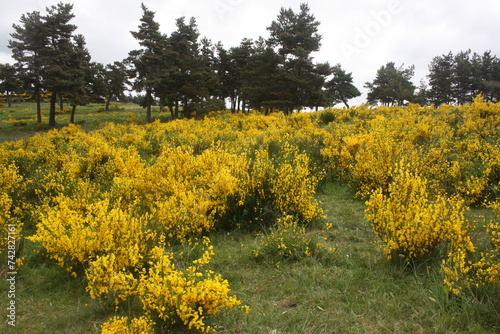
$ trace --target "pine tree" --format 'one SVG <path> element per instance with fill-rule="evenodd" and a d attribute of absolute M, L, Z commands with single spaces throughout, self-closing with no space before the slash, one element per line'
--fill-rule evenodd
<path fill-rule="evenodd" d="M 430 102 L 431 102 L 437 105 L 446 104 L 450 104 L 454 102 L 453 92 L 454 72 L 454 57 L 451 52 L 445 55 L 434 57 L 429 66 L 429 76 L 428 74 L 430 88 L 429 93 Z"/>
<path fill-rule="evenodd" d="M 64 96 L 69 99 L 72 108 L 70 118 L 70 123 L 75 123 L 75 114 L 77 106 L 88 104 L 91 94 L 91 86 L 93 81 L 91 63 L 91 57 L 86 47 L 86 44 L 83 35 L 76 35 L 74 38 L 74 46 L 72 51 L 71 64 L 73 77 L 71 78 L 72 84 L 68 87 Z"/>
<path fill-rule="evenodd" d="M 8 105 L 8 107 L 11 107 L 12 101 L 12 93 L 20 90 L 21 83 L 17 76 L 16 69 L 13 65 L 7 64 L 0 64 L 0 92 L 5 92 Z"/>
<path fill-rule="evenodd" d="M 12 51 L 12 55 L 16 62 L 17 72 L 27 89 L 33 93 L 37 106 L 37 120 L 38 124 L 42 123 L 41 106 L 41 94 L 43 90 L 42 71 L 43 66 L 41 52 L 45 45 L 46 40 L 44 35 L 43 22 L 40 12 L 37 11 L 21 15 L 20 25 L 13 24 L 14 32 L 10 34 L 12 38 L 9 42 L 9 47 Z"/>
<path fill-rule="evenodd" d="M 108 64 L 105 69 L 104 74 L 104 79 L 105 85 L 104 90 L 104 94 L 106 101 L 105 110 L 109 111 L 110 102 L 114 100 L 124 99 L 124 92 L 126 89 L 126 85 L 129 83 L 125 66 L 123 62 L 116 61 L 112 64 Z"/>
<path fill-rule="evenodd" d="M 454 69 L 452 85 L 453 89 L 452 89 L 454 98 L 457 104 L 462 104 L 471 101 L 474 96 L 472 96 L 473 88 L 474 84 L 473 79 L 473 67 L 470 56 L 471 56 L 471 50 L 469 50 L 460 52 L 455 55 L 454 60 Z"/>
<path fill-rule="evenodd" d="M 84 67 L 85 57 L 89 57 L 88 52 L 84 52 L 84 40 L 82 36 L 73 36 L 76 26 L 68 23 L 74 16 L 72 12 L 73 6 L 69 4 L 60 3 L 46 8 L 46 14 L 42 16 L 39 12 L 34 12 L 21 16 L 20 25 L 13 25 L 15 32 L 10 35 L 14 39 L 9 42 L 9 46 L 12 50 L 14 59 L 16 59 L 19 71 L 26 84 L 31 87 L 37 102 L 37 113 L 38 123 L 42 122 L 41 116 L 40 99 L 41 91 L 45 90 L 51 94 L 49 118 L 49 126 L 54 127 L 56 123 L 55 116 L 57 97 L 61 98 L 63 94 L 74 94 L 78 91 L 82 91 L 84 83 Z"/>
<path fill-rule="evenodd" d="M 231 61 L 231 57 L 229 51 L 225 49 L 223 45 L 219 42 L 216 46 L 217 54 L 215 65 L 215 70 L 217 75 L 217 79 L 219 83 L 219 98 L 223 100 L 229 97 L 231 106 L 231 112 L 235 112 L 236 108 L 235 104 L 236 98 L 235 94 L 236 90 L 236 82 L 234 76 L 235 71 L 233 62 Z"/>
<path fill-rule="evenodd" d="M 248 65 L 250 58 L 254 52 L 253 45 L 253 41 L 249 39 L 245 38 L 240 42 L 240 45 L 236 47 L 230 48 L 231 73 L 230 75 L 234 84 L 232 88 L 231 100 L 232 98 L 231 109 L 232 111 L 241 110 L 245 111 L 245 107 L 246 103 L 242 96 L 243 78 L 243 74 Z"/>
<path fill-rule="evenodd" d="M 361 92 L 354 86 L 353 82 L 352 73 L 348 73 L 342 68 L 340 64 L 337 64 L 333 69 L 333 78 L 326 83 L 326 87 L 331 95 L 334 104 L 343 103 L 348 109 L 349 107 L 348 100 L 357 97 L 361 95 Z"/>
<path fill-rule="evenodd" d="M 216 92 L 211 89 L 215 86 L 216 78 L 214 71 L 215 62 L 210 54 L 214 51 L 209 51 L 210 47 L 206 39 L 201 46 L 198 41 L 199 35 L 197 27 L 196 20 L 192 17 L 187 25 L 184 16 L 176 20 L 177 31 L 172 32 L 168 40 L 170 62 L 169 66 L 171 69 L 167 78 L 168 83 L 166 86 L 171 92 L 168 96 L 167 100 L 173 111 L 173 117 L 178 118 L 181 105 L 184 117 L 189 117 L 200 109 L 201 104 L 208 99 Z"/>
<path fill-rule="evenodd" d="M 245 103 L 242 98 L 243 77 L 243 73 L 247 68 L 250 56 L 254 53 L 253 45 L 253 41 L 245 38 L 241 42 L 239 46 L 230 48 L 228 52 L 220 43 L 217 46 L 217 54 L 216 71 L 218 79 L 220 83 L 220 97 L 223 99 L 229 98 L 230 102 L 230 109 L 232 113 L 241 110 L 242 104 L 245 109 Z"/>
<path fill-rule="evenodd" d="M 263 41 L 257 41 L 253 54 L 249 57 L 247 66 L 242 74 L 242 84 L 241 93 L 244 100 L 248 101 L 249 107 L 258 110 L 264 109 L 268 111 L 277 109 L 281 109 L 286 102 L 283 99 L 286 93 L 286 83 L 283 79 L 283 74 L 279 67 L 281 59 L 277 53 L 271 47 L 265 47 Z"/>
<path fill-rule="evenodd" d="M 83 80 L 84 72 L 80 63 L 81 59 L 76 58 L 78 45 L 74 40 L 73 32 L 76 30 L 76 26 L 68 23 L 74 16 L 72 12 L 73 5 L 69 4 L 57 3 L 59 4 L 46 8 L 47 14 L 41 18 L 43 22 L 42 28 L 45 44 L 40 53 L 42 60 L 42 76 L 44 79 L 44 86 L 51 95 L 50 101 L 49 122 L 49 127 L 54 127 L 56 124 L 56 112 L 57 96 L 77 89 L 83 85 Z"/>
<path fill-rule="evenodd" d="M 473 98 L 482 93 L 488 101 L 498 101 L 500 98 L 500 60 L 495 56 L 491 55 L 490 51 L 485 52 L 482 56 L 468 50 L 459 52 L 455 55 L 451 52 L 445 55 L 435 57 L 429 66 L 429 83 L 430 87 L 429 94 L 431 102 L 439 105 L 445 103 L 450 104 L 454 103 L 461 104 L 472 102 Z"/>
<path fill-rule="evenodd" d="M 144 4 L 140 4 L 144 15 L 140 18 L 141 23 L 138 27 L 138 31 L 131 33 L 143 48 L 138 50 L 131 51 L 129 54 L 129 60 L 132 64 L 133 68 L 131 72 L 131 77 L 135 79 L 133 87 L 136 91 L 145 91 L 145 99 L 142 104 L 146 109 L 146 122 L 151 123 L 151 108 L 154 102 L 154 94 L 160 84 L 162 78 L 160 70 L 163 64 L 163 51 L 166 47 L 166 37 L 161 34 L 159 30 L 160 26 L 154 19 L 155 13 L 147 8 Z"/>
<path fill-rule="evenodd" d="M 404 105 L 405 101 L 411 103 L 414 99 L 414 93 L 416 88 L 410 80 L 414 74 L 414 65 L 404 69 L 402 66 L 397 69 L 394 62 L 390 62 L 378 69 L 376 77 L 373 82 L 367 82 L 364 86 L 370 90 L 367 97 L 368 103 L 372 104 L 381 103 L 385 105 Z"/>
<path fill-rule="evenodd" d="M 500 101 L 500 59 L 492 55 L 490 51 L 485 51 L 481 58 L 481 79 L 479 87 L 480 90 L 484 95 L 487 100 L 496 102 Z"/>
<path fill-rule="evenodd" d="M 321 43 L 321 37 L 318 33 L 319 23 L 311 13 L 308 4 L 300 4 L 300 13 L 296 13 L 291 9 L 282 8 L 277 18 L 268 28 L 271 37 L 266 41 L 268 45 L 275 49 L 280 58 L 278 66 L 280 72 L 275 81 L 275 90 L 279 93 L 275 101 L 277 106 L 287 114 L 291 111 L 305 107 L 316 107 L 319 101 L 325 102 L 323 89 L 325 77 L 331 73 L 324 73 L 325 64 L 315 65 L 312 60 L 311 53 L 319 50 Z"/>

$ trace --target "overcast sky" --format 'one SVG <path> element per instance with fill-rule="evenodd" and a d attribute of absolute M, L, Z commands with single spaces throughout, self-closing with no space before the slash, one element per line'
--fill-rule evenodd
<path fill-rule="evenodd" d="M 398 65 L 415 65 L 416 73 L 413 81 L 418 86 L 428 73 L 428 66 L 433 57 L 450 52 L 455 53 L 469 49 L 480 54 L 490 49 L 494 55 L 500 56 L 500 1 L 496 0 L 413 0 L 352 0 L 348 1 L 332 0 L 308 0 L 311 11 L 320 22 L 319 33 L 323 36 L 321 50 L 313 55 L 318 63 L 328 61 L 332 65 L 340 63 L 348 72 L 352 72 L 356 86 L 364 92 L 363 96 L 355 100 L 355 105 L 364 101 L 367 93 L 362 87 L 366 81 L 372 81 L 380 67 L 393 60 Z M 154 11 L 162 32 L 168 34 L 175 30 L 175 19 L 182 16 L 196 18 L 200 34 L 209 38 L 215 43 L 221 41 L 226 48 L 238 45 L 243 38 L 269 37 L 267 27 L 275 20 L 281 7 L 291 8 L 297 13 L 303 0 L 123 0 L 77 0 L 68 2 L 73 3 L 75 17 L 72 21 L 78 28 L 76 32 L 84 35 L 93 61 L 106 64 L 126 58 L 129 52 L 139 46 L 129 32 L 136 30 L 142 15 L 141 2 Z M 45 14 L 45 8 L 60 1 L 48 0 L 19 0 L 15 1 L 2 1 L 0 13 L 0 63 L 12 62 L 11 53 L 7 46 L 13 23 L 18 23 L 22 14 L 37 11 Z"/>

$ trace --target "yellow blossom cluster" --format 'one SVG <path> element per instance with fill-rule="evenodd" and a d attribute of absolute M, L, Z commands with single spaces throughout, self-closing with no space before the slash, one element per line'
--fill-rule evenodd
<path fill-rule="evenodd" d="M 279 165 L 276 171 L 276 176 L 272 178 L 271 192 L 275 197 L 274 203 L 281 213 L 288 215 L 294 215 L 305 221 L 311 221 L 312 219 L 321 215 L 322 211 L 315 202 L 313 196 L 320 180 L 322 177 L 322 173 L 313 174 L 310 169 L 311 161 L 309 156 L 303 153 L 299 153 L 296 147 L 287 144 L 284 147 L 283 161 Z"/>
<path fill-rule="evenodd" d="M 479 263 L 472 260 L 476 247 L 471 243 L 470 234 L 472 228 L 462 215 L 465 205 L 481 206 L 497 201 L 500 194 L 500 103 L 486 103 L 479 95 L 472 104 L 461 106 L 442 105 L 438 108 L 413 105 L 405 107 L 386 107 L 370 108 L 365 106 L 340 110 L 333 114 L 335 121 L 328 124 L 321 155 L 329 162 L 328 169 L 350 182 L 367 201 L 366 217 L 372 222 L 375 234 L 382 240 L 382 247 L 388 256 L 398 253 L 410 258 L 423 256 L 444 243 L 449 245 L 449 256 L 444 262 L 445 283 L 453 293 L 460 293 L 459 282 L 469 282 L 477 285 L 493 281 L 498 269 L 498 245 L 495 241 L 497 226 L 490 224 L 488 228 L 491 240 L 489 248 L 483 251 Z"/>
<path fill-rule="evenodd" d="M 128 317 L 114 317 L 107 321 L 101 328 L 101 334 L 147 334 L 154 333 L 153 329 L 153 325 L 147 317 L 144 316 L 139 318 L 134 318 L 129 321 Z"/>
<path fill-rule="evenodd" d="M 131 333 L 139 333 L 137 328 L 141 328 L 145 333 L 149 333 L 151 325 L 180 324 L 204 332 L 210 332 L 214 329 L 206 323 L 207 317 L 241 304 L 238 299 L 230 294 L 229 283 L 220 276 L 209 270 L 204 270 L 203 266 L 209 263 L 214 253 L 209 239 L 205 237 L 203 242 L 205 250 L 200 258 L 194 260 L 184 268 L 176 268 L 179 258 L 172 252 L 167 252 L 164 247 L 157 246 L 151 249 L 148 255 L 147 264 L 141 267 L 136 266 L 131 270 L 119 270 L 113 254 L 100 257 L 92 263 L 86 273 L 89 284 L 87 288 L 92 298 L 106 297 L 113 296 L 117 305 L 119 299 L 126 300 L 127 297 L 134 295 L 139 297 L 144 314 L 139 320 L 134 319 L 131 324 L 127 324 L 127 319 L 121 318 L 112 319 L 103 325 L 102 332 L 109 333 L 119 332 L 121 328 L 126 328 Z"/>
<path fill-rule="evenodd" d="M 331 122 L 328 126 L 329 133 L 325 138 L 322 154 L 330 163 L 330 169 L 337 171 L 357 188 L 361 196 L 368 198 L 373 190 L 381 187 L 385 189 L 392 179 L 391 172 L 394 166 L 402 160 L 407 161 L 427 179 L 435 189 L 442 190 L 451 195 L 459 195 L 469 204 L 481 204 L 485 199 L 492 200 L 500 194 L 500 160 L 499 130 L 500 124 L 500 113 L 498 104 L 484 102 L 480 95 L 471 105 L 461 106 L 422 107 L 417 105 L 411 105 L 407 107 L 382 107 L 374 109 L 363 107 L 342 110 L 336 119 L 344 119 L 344 122 Z M 477 112 L 485 109 L 489 112 Z"/>
<path fill-rule="evenodd" d="M 148 313 L 153 314 L 161 320 L 173 323 L 179 322 L 186 325 L 189 329 L 193 328 L 205 332 L 209 332 L 213 329 L 205 323 L 207 316 L 217 313 L 224 309 L 231 308 L 242 303 L 235 297 L 230 295 L 229 283 L 218 275 L 209 270 L 202 270 L 203 265 L 207 264 L 213 255 L 212 247 L 210 245 L 205 251 L 200 259 L 192 261 L 192 265 L 182 270 L 176 269 L 172 260 L 173 254 L 165 252 L 163 248 L 157 247 L 152 250 L 152 255 L 149 262 L 150 268 L 140 276 L 138 284 L 139 295 L 144 309 Z"/>
<path fill-rule="evenodd" d="M 481 255 L 481 259 L 473 265 L 477 268 L 477 275 L 480 278 L 476 281 L 483 282 L 492 284 L 496 284 L 500 283 L 500 201 L 497 201 L 489 205 L 493 210 L 496 216 L 496 220 L 491 222 L 487 226 L 487 231 L 490 235 L 490 239 L 492 244 L 492 251 L 483 253 Z"/>
<path fill-rule="evenodd" d="M 488 204 L 496 216 L 496 220 L 489 222 L 486 227 L 490 238 L 490 248 L 480 253 L 478 259 L 470 259 L 469 253 L 474 250 L 461 243 L 457 243 L 452 246 L 448 257 L 443 263 L 443 270 L 445 274 L 445 283 L 449 291 L 458 295 L 466 287 L 474 286 L 478 287 L 485 284 L 500 284 L 500 201 L 496 201 Z"/>
<path fill-rule="evenodd" d="M 382 248 L 389 258 L 397 255 L 412 259 L 418 258 L 430 253 L 445 241 L 451 241 L 455 243 L 467 244 L 469 248 L 473 248 L 465 223 L 463 201 L 456 199 L 448 199 L 440 195 L 433 198 L 430 196 L 427 181 L 412 171 L 409 165 L 399 164 L 393 172 L 394 180 L 388 185 L 387 194 L 380 188 L 373 192 L 366 204 L 367 208 L 365 214 L 367 219 L 372 222 L 373 230 L 383 243 Z"/>

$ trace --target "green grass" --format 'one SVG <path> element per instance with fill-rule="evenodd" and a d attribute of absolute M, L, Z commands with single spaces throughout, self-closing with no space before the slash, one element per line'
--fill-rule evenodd
<path fill-rule="evenodd" d="M 249 252 L 257 241 L 255 233 L 240 230 L 214 232 L 211 237 L 216 254 L 209 266 L 228 280 L 233 291 L 252 311 L 247 315 L 236 309 L 225 311 L 210 320 L 221 333 L 441 333 L 497 333 L 500 328 L 500 316 L 496 310 L 499 304 L 490 298 L 480 299 L 471 295 L 447 298 L 443 289 L 438 261 L 430 259 L 411 268 L 389 262 L 378 248 L 369 224 L 363 217 L 364 203 L 356 198 L 349 187 L 341 183 L 327 183 L 317 197 L 334 227 L 326 232 L 328 245 L 337 247 L 337 251 L 328 261 L 309 258 L 293 263 L 283 263 L 278 266 L 257 262 Z M 28 259 L 17 275 L 16 298 L 18 304 L 16 328 L 11 328 L 2 321 L 0 333 L 98 333 L 100 324 L 115 314 L 112 305 L 91 300 L 84 290 L 85 282 L 80 278 L 74 278 L 48 260 L 33 252 L 33 244 L 28 243 L 24 252 Z M 122 306 L 115 312 L 120 315 L 133 314 L 134 306 Z M 187 330 L 177 329 L 171 333 L 192 333 Z M 5 310 L 7 298 L 2 298 L 1 308 Z M 7 289 L 6 281 L 2 280 L 0 289 Z"/>
<path fill-rule="evenodd" d="M 8 108 L 6 104 L 0 105 L 0 142 L 9 141 L 28 138 L 37 133 L 48 131 L 47 123 L 48 123 L 49 103 L 42 103 L 42 125 L 37 125 L 36 107 L 35 103 L 24 103 L 14 103 Z M 102 111 L 104 108 L 104 104 L 91 104 L 78 107 L 75 114 L 75 123 L 80 125 L 84 130 L 89 131 L 97 129 L 103 126 L 106 122 L 123 123 L 127 122 L 142 123 L 145 121 L 145 110 L 140 106 L 133 104 L 112 104 L 109 112 Z M 70 118 L 69 106 L 65 105 L 65 112 L 57 111 L 56 119 L 57 127 L 62 127 L 68 125 Z M 159 112 L 153 107 L 152 119 L 166 120 L 170 119 L 170 113 L 166 112 Z"/>

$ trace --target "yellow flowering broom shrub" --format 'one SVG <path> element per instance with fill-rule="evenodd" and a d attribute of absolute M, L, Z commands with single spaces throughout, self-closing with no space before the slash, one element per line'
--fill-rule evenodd
<path fill-rule="evenodd" d="M 411 170 L 411 166 L 403 163 L 394 172 L 394 180 L 389 184 L 387 194 L 381 189 L 374 191 L 366 203 L 367 207 L 365 214 L 367 219 L 371 222 L 375 233 L 382 242 L 381 247 L 389 259 L 395 255 L 401 255 L 410 260 L 422 257 L 430 253 L 446 241 L 471 245 L 470 239 L 465 221 L 463 201 L 456 199 L 449 199 L 440 195 L 432 198 L 429 193 L 427 181 Z"/>
<path fill-rule="evenodd" d="M 373 221 L 374 231 L 382 240 L 382 247 L 389 256 L 399 253 L 409 257 L 422 256 L 444 242 L 448 247 L 449 254 L 443 266 L 446 284 L 452 292 L 459 293 L 462 285 L 476 285 L 494 281 L 496 256 L 494 235 L 497 226 L 493 223 L 488 226 L 493 250 L 482 252 L 479 259 L 471 260 L 475 248 L 469 235 L 473 226 L 468 227 L 463 216 L 463 204 L 479 206 L 489 201 L 495 201 L 500 193 L 500 105 L 496 103 L 486 103 L 480 95 L 470 104 L 462 106 L 443 105 L 438 108 L 413 105 L 407 107 L 375 108 L 363 107 L 333 112 L 337 121 L 328 124 L 321 155 L 329 162 L 329 171 L 351 182 L 357 189 L 359 195 L 370 198 L 368 202 L 367 218 Z M 405 172 L 407 181 L 403 182 L 398 161 L 405 161 L 413 172 Z"/>
<path fill-rule="evenodd" d="M 289 145 L 285 145 L 282 160 L 278 165 L 275 177 L 271 179 L 271 192 L 274 197 L 274 204 L 281 214 L 288 215 L 293 215 L 302 221 L 309 222 L 314 218 L 320 217 L 322 212 L 315 200 L 314 195 L 318 184 L 322 177 L 321 174 L 312 175 L 310 166 L 311 162 L 310 159 L 306 154 L 298 152 L 297 148 Z"/>
<path fill-rule="evenodd" d="M 386 187 L 390 179 L 392 170 L 396 163 L 405 157 L 412 154 L 413 148 L 409 142 L 399 142 L 381 133 L 373 133 L 364 135 L 360 142 L 356 142 L 355 146 L 359 146 L 353 153 L 351 151 L 353 137 L 346 137 L 348 154 L 353 154 L 353 161 L 349 163 L 348 170 L 353 183 L 357 185 L 359 189 L 359 194 L 364 197 L 368 197 L 373 190 L 382 187 Z"/>
<path fill-rule="evenodd" d="M 157 232 L 148 227 L 148 215 L 137 217 L 131 213 L 118 208 L 114 208 L 108 200 L 102 200 L 89 203 L 74 203 L 72 198 L 61 195 L 57 200 L 57 205 L 42 209 L 39 217 L 40 221 L 37 225 L 37 234 L 28 238 L 32 241 L 40 242 L 47 252 L 59 265 L 76 274 L 74 267 L 84 269 L 88 262 L 95 260 L 98 256 L 113 254 L 119 267 L 122 268 L 133 267 L 140 262 L 142 254 L 146 252 L 148 245 L 157 238 Z"/>
<path fill-rule="evenodd" d="M 491 222 L 487 225 L 487 229 L 490 239 L 489 249 L 481 254 L 481 259 L 473 265 L 477 271 L 476 276 L 476 286 L 483 283 L 490 284 L 500 284 L 500 200 L 489 205 L 495 214 L 496 216 L 496 220 Z"/>
<path fill-rule="evenodd" d="M 173 261 L 173 253 L 166 253 L 163 248 L 153 248 L 149 262 L 150 268 L 141 276 L 138 286 L 138 293 L 145 311 L 167 323 L 181 323 L 188 327 L 208 333 L 214 329 L 206 323 L 207 317 L 241 304 L 237 298 L 230 295 L 229 283 L 218 275 L 209 270 L 204 270 L 203 266 L 209 262 L 214 253 L 208 239 L 204 239 L 206 249 L 201 258 L 193 261 L 191 265 L 182 270 L 177 269 Z"/>
<path fill-rule="evenodd" d="M 115 303 L 121 300 L 125 300 L 131 296 L 137 296 L 141 301 L 143 316 L 139 319 L 134 319 L 129 325 L 126 318 L 112 318 L 102 326 L 102 333 L 117 331 L 128 328 L 131 333 L 135 333 L 139 330 L 151 330 L 151 326 L 167 324 L 181 324 L 191 329 L 195 329 L 204 332 L 210 332 L 214 329 L 207 323 L 208 317 L 230 308 L 242 304 L 237 298 L 231 295 L 229 283 L 220 276 L 209 270 L 202 269 L 209 262 L 214 254 L 209 238 L 203 238 L 204 251 L 200 257 L 182 266 L 179 258 L 172 252 L 166 251 L 164 247 L 153 247 L 147 255 L 147 261 L 129 270 L 118 268 L 114 255 L 100 257 L 91 263 L 90 267 L 86 274 L 89 284 L 87 289 L 92 298 L 106 297 L 113 296 Z"/>
<path fill-rule="evenodd" d="M 433 187 L 446 192 L 450 195 L 460 195 L 469 204 L 479 205 L 485 199 L 494 200 L 498 194 L 498 186 L 500 179 L 500 165 L 498 159 L 498 153 L 500 133 L 500 120 L 497 104 L 485 103 L 479 97 L 473 104 L 459 107 L 443 106 L 439 108 L 415 106 L 368 109 L 359 108 L 356 113 L 352 113 L 348 123 L 331 122 L 328 126 L 328 134 L 323 137 L 325 146 L 320 152 L 330 163 L 330 170 L 339 173 L 353 184 L 363 197 L 368 197 L 371 191 L 381 186 L 386 186 L 390 180 L 390 172 L 397 162 L 404 158 L 414 166 L 420 170 L 421 175 L 427 179 Z"/>
<path fill-rule="evenodd" d="M 452 245 L 447 258 L 443 262 L 443 271 L 445 276 L 444 283 L 448 290 L 458 296 L 465 288 L 478 287 L 488 284 L 500 284 L 500 202 L 498 201 L 488 205 L 493 211 L 496 216 L 496 220 L 489 222 L 486 227 L 489 240 L 485 249 L 480 252 L 479 256 L 475 259 L 470 256 L 477 250 L 466 243 L 458 243 Z"/>

